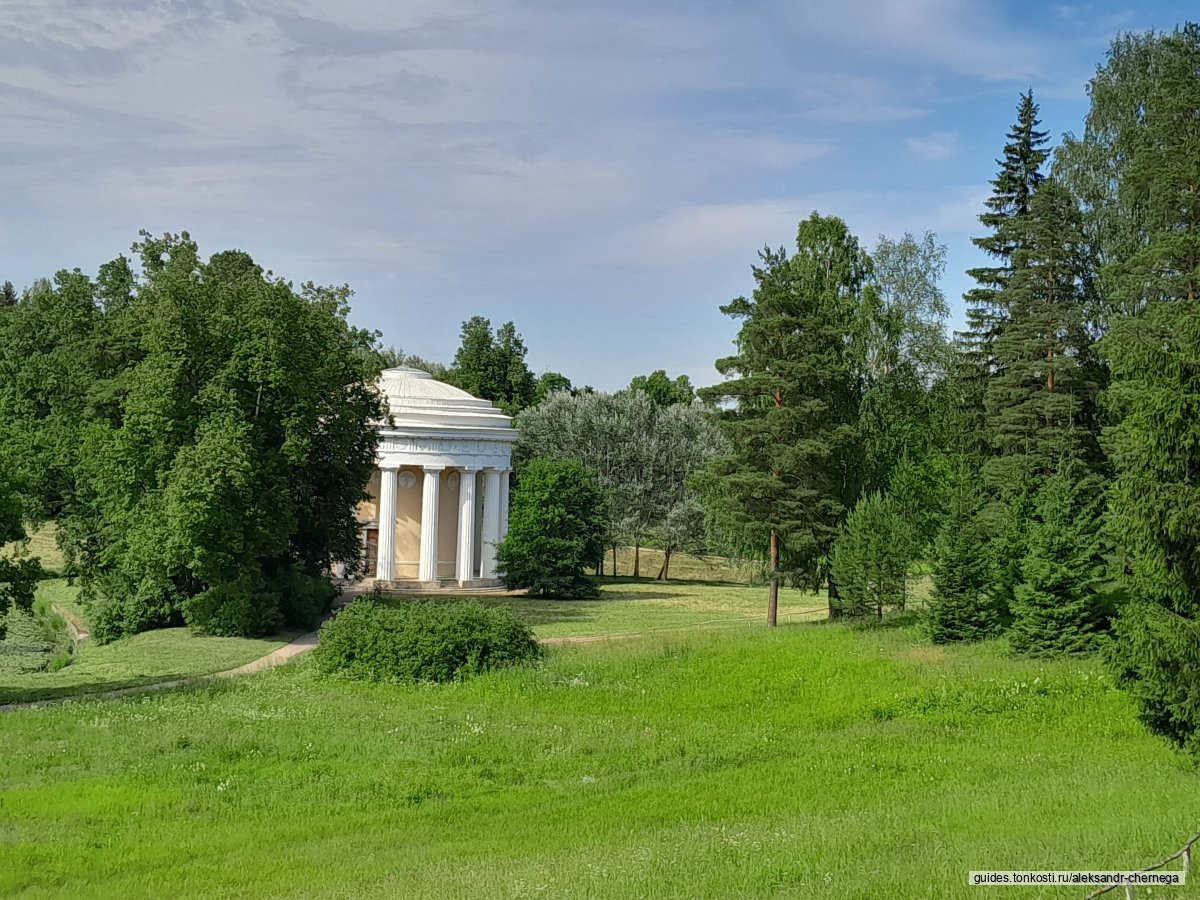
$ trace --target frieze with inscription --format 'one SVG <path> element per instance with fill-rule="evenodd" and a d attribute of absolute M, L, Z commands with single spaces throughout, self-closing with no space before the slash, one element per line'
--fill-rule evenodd
<path fill-rule="evenodd" d="M 379 451 L 398 453 L 480 455 L 502 454 L 508 451 L 509 443 L 497 441 L 455 441 L 451 440 L 386 438 L 380 442 Z"/>

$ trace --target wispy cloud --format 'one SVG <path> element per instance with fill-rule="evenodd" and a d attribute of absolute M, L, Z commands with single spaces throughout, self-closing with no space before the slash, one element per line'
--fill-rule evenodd
<path fill-rule="evenodd" d="M 960 136 L 957 132 L 939 131 L 923 136 L 906 138 L 905 143 L 909 150 L 918 158 L 929 161 L 939 161 L 952 158 L 959 152 Z"/>
<path fill-rule="evenodd" d="M 602 346 L 617 340 L 645 371 L 694 353 L 703 361 L 728 342 L 719 314 L 698 318 L 684 350 L 588 326 L 596 352 L 572 339 L 579 323 L 543 312 L 569 295 L 578 310 L 619 297 L 640 315 L 671 321 L 682 305 L 712 309 L 743 287 L 756 247 L 792 241 L 796 220 L 814 209 L 843 215 L 864 235 L 930 228 L 966 233 L 1002 136 L 1002 126 L 979 120 L 980 97 L 1003 97 L 1001 121 L 1010 114 L 1018 88 L 1076 83 L 1095 55 L 1064 57 L 1061 41 L 1092 39 L 1085 22 L 1123 13 L 1109 6 L 1069 18 L 1014 16 L 1004 3 L 961 0 L 764 0 L 746 5 L 634 2 L 555 4 L 524 0 L 8 0 L 0 36 L 0 181 L 8 223 L 0 233 L 1 276 L 24 282 L 62 265 L 92 266 L 125 247 L 139 228 L 191 230 L 211 250 L 235 242 L 278 271 L 359 285 L 358 316 L 416 353 L 452 351 L 459 319 L 476 312 L 517 318 L 551 357 L 535 360 L 604 386 L 602 373 L 624 364 Z"/>

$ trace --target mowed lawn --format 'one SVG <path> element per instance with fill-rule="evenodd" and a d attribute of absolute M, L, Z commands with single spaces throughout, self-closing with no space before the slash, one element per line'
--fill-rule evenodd
<path fill-rule="evenodd" d="M 1127 700 L 1093 660 L 1034 662 L 1008 659 L 1001 644 L 937 650 L 909 629 L 856 630 L 845 625 L 798 624 L 667 634 L 553 648 L 542 667 L 503 672 L 448 686 L 363 685 L 319 677 L 308 660 L 233 682 L 174 692 L 7 713 L 0 720 L 0 895 L 27 897 L 746 897 L 979 898 L 967 880 L 968 869 L 1125 869 L 1148 864 L 1177 849 L 1200 822 L 1200 776 L 1191 762 L 1142 730 Z M 1084 890 L 1007 888 L 1004 897 L 1082 897 Z M 1195 886 L 1154 892 L 1176 898 L 1199 895 Z"/>
<path fill-rule="evenodd" d="M 601 597 L 594 600 L 554 601 L 534 598 L 484 595 L 474 598 L 485 604 L 508 606 L 542 638 L 615 636 L 707 628 L 750 627 L 765 623 L 769 590 L 765 587 L 731 583 L 659 582 L 647 579 L 611 578 L 596 579 L 601 588 Z M 784 588 L 780 592 L 779 621 L 814 621 L 827 618 L 827 598 L 821 593 Z M 386 602 L 400 604 L 415 599 L 405 594 L 386 597 Z M 454 602 L 454 598 L 442 596 L 438 602 Z"/>

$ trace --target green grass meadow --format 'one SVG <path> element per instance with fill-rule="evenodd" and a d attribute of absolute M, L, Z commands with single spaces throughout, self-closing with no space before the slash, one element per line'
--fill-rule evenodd
<path fill-rule="evenodd" d="M 189 628 L 179 627 L 146 632 L 103 645 L 87 639 L 77 646 L 74 662 L 59 671 L 18 674 L 0 670 L 0 705 L 77 696 L 207 675 L 237 667 L 267 654 L 295 637 L 295 631 L 264 639 L 250 639 L 196 635 Z M 78 590 L 61 579 L 51 579 L 38 585 L 38 599 L 45 598 L 83 624 L 85 613 L 78 601 Z M 1 733 L 7 720 L 0 720 Z"/>
<path fill-rule="evenodd" d="M 12 712 L 0 717 L 0 895 L 23 897 L 747 897 L 978 898 L 982 889 L 967 886 L 968 869 L 1117 869 L 1146 865 L 1177 849 L 1200 822 L 1200 778 L 1193 762 L 1146 733 L 1096 660 L 1032 661 L 1012 659 L 1002 643 L 936 649 L 910 628 L 857 629 L 837 623 L 661 632 L 625 640 L 553 646 L 544 664 L 444 686 L 366 685 L 319 677 L 307 660 L 232 682 L 134 697 Z M 1004 897 L 1082 897 L 1083 890 L 1010 887 Z M 1195 886 L 1155 892 L 1170 897 L 1200 896 Z"/>

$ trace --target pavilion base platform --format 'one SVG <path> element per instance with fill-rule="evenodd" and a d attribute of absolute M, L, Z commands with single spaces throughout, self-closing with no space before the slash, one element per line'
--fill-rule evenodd
<path fill-rule="evenodd" d="M 374 579 L 366 579 L 359 583 L 361 590 L 369 592 L 377 588 L 382 591 L 390 593 L 425 594 L 464 594 L 509 593 L 500 579 L 476 579 L 460 582 L 452 578 L 443 578 L 436 581 L 402 580 L 383 581 Z"/>

